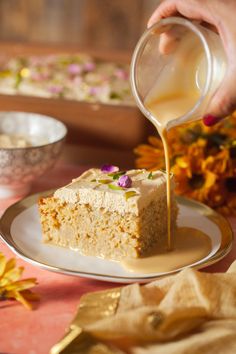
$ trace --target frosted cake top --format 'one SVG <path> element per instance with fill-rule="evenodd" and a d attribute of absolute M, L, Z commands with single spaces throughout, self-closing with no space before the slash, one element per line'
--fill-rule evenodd
<path fill-rule="evenodd" d="M 88 204 L 95 208 L 103 208 L 110 211 L 116 211 L 122 214 L 129 212 L 138 215 L 140 211 L 154 199 L 163 197 L 166 193 L 166 175 L 164 172 L 160 171 L 149 172 L 143 169 L 124 171 L 120 171 L 116 169 L 109 169 L 97 169 L 93 168 L 86 171 L 79 177 L 75 179 L 69 184 L 57 190 L 53 195 L 57 198 L 68 203 Z"/>

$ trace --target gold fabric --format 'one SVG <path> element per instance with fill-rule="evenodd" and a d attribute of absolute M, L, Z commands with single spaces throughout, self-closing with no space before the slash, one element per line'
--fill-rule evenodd
<path fill-rule="evenodd" d="M 184 354 L 188 353 L 195 354 L 231 354 L 236 353 L 236 260 L 231 266 L 227 273 L 210 274 L 191 269 L 185 269 L 176 275 L 167 277 L 145 285 L 133 284 L 121 288 L 90 294 L 81 299 L 80 307 L 73 323 L 79 323 L 83 333 L 88 334 L 90 343 L 83 351 L 73 351 L 71 345 L 66 347 L 71 349 L 68 353 L 119 353 L 142 354 Z M 79 322 L 81 309 L 84 315 L 88 310 L 89 321 L 84 320 Z M 68 351 L 59 350 L 52 353 L 66 353 Z M 93 311 L 89 304 L 92 299 Z M 104 313 L 104 304 L 106 309 Z"/>

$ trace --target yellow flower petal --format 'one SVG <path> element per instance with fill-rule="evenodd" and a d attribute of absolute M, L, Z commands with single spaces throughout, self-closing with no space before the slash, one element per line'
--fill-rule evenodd
<path fill-rule="evenodd" d="M 207 189 L 211 187 L 215 184 L 217 176 L 213 173 L 209 171 L 208 171 L 206 175 L 206 181 L 204 187 Z"/>
<path fill-rule="evenodd" d="M 25 306 L 27 309 L 32 310 L 32 306 L 33 307 L 31 303 L 26 300 L 22 294 L 23 293 L 21 293 L 17 291 L 15 292 L 14 293 L 14 298 Z"/>
<path fill-rule="evenodd" d="M 20 75 L 24 78 L 26 78 L 30 76 L 30 70 L 27 68 L 22 68 L 20 72 Z"/>
<path fill-rule="evenodd" d="M 6 286 L 5 285 L 6 290 L 11 291 L 11 290 L 20 291 L 28 289 L 36 285 L 36 278 L 27 278 L 29 279 L 20 280 L 12 283 Z"/>
<path fill-rule="evenodd" d="M 0 280 L 3 275 L 4 274 L 7 262 L 6 258 L 5 257 L 1 252 L 0 255 Z"/>
<path fill-rule="evenodd" d="M 4 255 L 0 253 L 0 300 L 10 299 L 14 299 L 22 303 L 27 309 L 32 309 L 32 305 L 27 300 L 39 300 L 37 294 L 32 293 L 29 289 L 34 286 L 35 286 L 36 282 L 36 278 L 31 278 L 20 280 L 20 278 L 24 269 L 23 267 L 16 267 L 16 259 L 11 259 L 7 261 Z"/>
<path fill-rule="evenodd" d="M 0 280 L 0 288 L 3 287 L 7 286 L 7 285 L 20 279 L 21 276 L 24 268 L 22 267 L 18 267 L 20 268 L 14 268 L 4 274 L 4 278 L 3 276 Z"/>
<path fill-rule="evenodd" d="M 160 138 L 158 138 L 154 136 L 149 136 L 148 138 L 148 142 L 153 146 L 160 149 L 163 149 L 163 144 Z"/>
<path fill-rule="evenodd" d="M 26 300 L 33 301 L 37 301 L 41 298 L 40 297 L 37 293 L 32 292 L 32 291 L 28 289 L 26 290 L 21 291 L 21 293 Z"/>
<path fill-rule="evenodd" d="M 6 273 L 15 268 L 16 266 L 16 260 L 17 259 L 13 258 L 9 260 L 8 260 L 6 265 L 5 272 Z"/>
<path fill-rule="evenodd" d="M 188 163 L 187 163 L 186 159 L 185 159 L 181 157 L 180 158 L 176 158 L 176 162 L 179 167 L 184 168 L 184 169 L 188 167 Z"/>

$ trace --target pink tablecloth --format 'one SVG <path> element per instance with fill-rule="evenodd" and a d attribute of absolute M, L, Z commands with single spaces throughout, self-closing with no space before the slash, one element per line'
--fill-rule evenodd
<path fill-rule="evenodd" d="M 66 328 L 72 320 L 79 302 L 80 296 L 87 292 L 105 289 L 109 287 L 117 286 L 117 284 L 108 283 L 69 276 L 65 276 L 39 269 L 19 259 L 17 264 L 25 267 L 24 277 L 36 277 L 38 281 L 35 291 L 40 295 L 41 299 L 34 311 L 28 311 L 21 305 L 14 301 L 0 302 L 0 353 L 19 354 L 44 354 L 48 353 L 50 348 L 63 336 Z M 33 192 L 45 190 L 63 185 L 81 173 L 86 168 L 72 165 L 58 165 L 49 173 L 40 179 L 33 187 Z M 234 243 L 232 251 L 228 254 L 226 258 L 214 265 L 204 270 L 211 272 L 225 271 L 236 257 L 236 247 Z M 13 257 L 12 253 L 0 240 L 0 251 L 4 253 L 7 257 Z M 4 203 L 0 203 L 0 211 L 4 209 L 8 204 L 13 202 L 13 200 Z M 236 229 L 236 219 L 232 218 L 230 221 L 235 233 Z"/>

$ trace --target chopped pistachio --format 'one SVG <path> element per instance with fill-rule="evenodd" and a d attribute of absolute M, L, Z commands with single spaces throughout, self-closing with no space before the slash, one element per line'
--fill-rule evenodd
<path fill-rule="evenodd" d="M 123 188 L 113 184 L 108 184 L 108 187 L 113 190 L 123 190 Z"/>
<path fill-rule="evenodd" d="M 126 171 L 118 171 L 120 172 L 116 172 L 108 174 L 108 176 L 112 177 L 114 181 L 115 180 L 120 179 L 118 178 L 126 173 Z"/>
<path fill-rule="evenodd" d="M 97 181 L 100 183 L 103 184 L 108 184 L 112 181 L 109 179 L 102 179 Z"/>
<path fill-rule="evenodd" d="M 125 193 L 125 199 L 127 200 L 132 197 L 136 196 L 139 194 L 135 191 L 129 191 Z"/>

